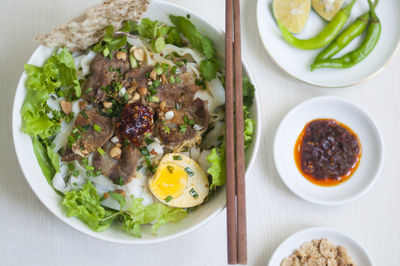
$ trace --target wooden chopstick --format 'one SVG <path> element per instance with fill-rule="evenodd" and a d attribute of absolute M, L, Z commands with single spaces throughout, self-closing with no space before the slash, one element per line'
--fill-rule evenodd
<path fill-rule="evenodd" d="M 247 264 L 247 241 L 246 218 L 245 183 L 244 130 L 243 105 L 242 80 L 241 42 L 240 19 L 240 0 L 226 0 L 226 37 L 225 41 L 226 91 L 226 174 L 227 182 L 226 186 L 227 194 L 227 216 L 228 264 Z M 232 43 L 233 29 L 234 27 L 234 43 Z M 235 103 L 236 117 L 234 110 L 234 101 Z M 233 79 L 235 82 L 235 94 L 234 91 L 234 86 Z"/>
<path fill-rule="evenodd" d="M 233 0 L 226 0 L 226 25 L 225 48 L 225 55 L 226 79 L 225 83 L 226 97 L 225 109 L 226 117 L 226 175 L 226 194 L 227 216 L 227 232 L 228 264 L 237 264 L 237 241 L 236 204 L 235 200 L 236 188 L 236 184 L 234 156 L 235 156 L 234 150 L 234 108 L 233 73 Z"/>
<path fill-rule="evenodd" d="M 235 100 L 236 114 L 235 118 L 236 126 L 236 142 L 235 140 L 236 148 L 235 158 L 236 160 L 236 183 L 237 205 L 237 239 L 238 243 L 237 248 L 238 249 L 237 256 L 237 263 L 242 264 L 247 264 L 247 238 L 246 221 L 245 172 L 244 140 L 244 128 L 243 105 L 242 78 L 242 68 L 241 45 L 240 7 L 240 0 L 234 0 L 234 59 L 235 67 L 234 65 L 235 87 Z"/>

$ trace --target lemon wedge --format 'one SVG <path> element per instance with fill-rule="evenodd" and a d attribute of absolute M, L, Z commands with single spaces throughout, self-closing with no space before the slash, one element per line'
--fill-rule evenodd
<path fill-rule="evenodd" d="M 275 18 L 283 24 L 290 32 L 295 33 L 300 33 L 303 29 L 308 19 L 311 7 L 311 0 L 274 0 L 273 5 L 273 10 Z"/>
<path fill-rule="evenodd" d="M 323 18 L 328 21 L 332 20 L 333 17 L 338 13 L 344 2 L 344 0 L 312 0 L 312 6 L 317 13 Z"/>

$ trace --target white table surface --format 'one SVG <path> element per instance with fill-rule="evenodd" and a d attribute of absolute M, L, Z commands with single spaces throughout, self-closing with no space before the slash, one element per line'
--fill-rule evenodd
<path fill-rule="evenodd" d="M 248 246 L 249 265 L 267 265 L 272 253 L 281 241 L 296 231 L 313 226 L 326 226 L 335 228 L 352 235 L 366 247 L 377 266 L 400 266 L 400 177 L 399 172 L 400 152 L 400 55 L 396 55 L 386 69 L 374 78 L 362 84 L 342 89 L 326 89 L 309 86 L 288 76 L 273 63 L 261 44 L 256 25 L 256 0 L 249 0 L 242 3 L 242 19 L 243 53 L 255 77 L 263 109 L 262 140 L 256 163 L 247 180 Z M 38 45 L 30 40 L 41 33 L 46 32 L 86 7 L 101 0 L 2 0 L 0 11 L 0 82 L 1 92 L 0 119 L 0 265 L 165 265 L 226 265 L 226 238 L 225 213 L 221 214 L 203 227 L 185 236 L 165 243 L 143 246 L 127 246 L 108 243 L 93 239 L 74 230 L 52 215 L 37 199 L 26 182 L 17 162 L 11 136 L 11 114 L 14 92 L 24 64 Z M 278 176 L 272 158 L 272 143 L 277 126 L 285 114 L 295 105 L 305 100 L 320 95 L 334 95 L 348 99 L 366 108 L 379 125 L 385 141 L 385 164 L 379 180 L 367 194 L 355 201 L 340 207 L 322 207 L 308 203 L 298 198 L 287 189 Z M 224 0 L 173 0 L 175 2 L 192 9 L 220 26 L 224 27 Z"/>

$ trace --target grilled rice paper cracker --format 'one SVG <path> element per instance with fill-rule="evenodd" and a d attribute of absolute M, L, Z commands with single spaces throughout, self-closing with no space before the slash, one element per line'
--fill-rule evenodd
<path fill-rule="evenodd" d="M 104 36 L 106 27 L 111 24 L 116 29 L 120 29 L 123 21 L 128 20 L 139 21 L 143 13 L 147 10 L 150 0 L 104 0 L 103 4 L 92 7 L 87 11 L 83 20 L 79 21 L 73 21 L 57 27 L 49 33 L 44 34 L 34 39 L 43 45 L 50 48 L 57 47 L 67 47 L 71 52 L 84 50 L 94 44 L 99 42 Z"/>

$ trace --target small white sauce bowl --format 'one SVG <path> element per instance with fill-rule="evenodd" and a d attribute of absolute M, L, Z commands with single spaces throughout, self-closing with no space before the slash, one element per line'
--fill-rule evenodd
<path fill-rule="evenodd" d="M 276 133 L 274 143 L 274 159 L 277 170 L 282 180 L 291 191 L 301 198 L 310 202 L 323 205 L 337 205 L 346 203 L 359 197 L 365 193 L 372 187 L 380 173 L 383 163 L 383 140 L 376 124 L 370 116 L 360 107 L 348 101 L 339 98 L 328 96 L 324 96 L 311 99 L 300 104 L 291 110 L 283 119 Z M 322 118 L 331 118 L 343 123 L 352 129 L 359 138 L 361 144 L 362 152 L 361 159 L 358 167 L 351 177 L 346 181 L 336 186 L 325 187 L 314 184 L 307 180 L 300 172 L 296 165 L 294 158 L 294 149 L 297 138 L 308 122 Z"/>

